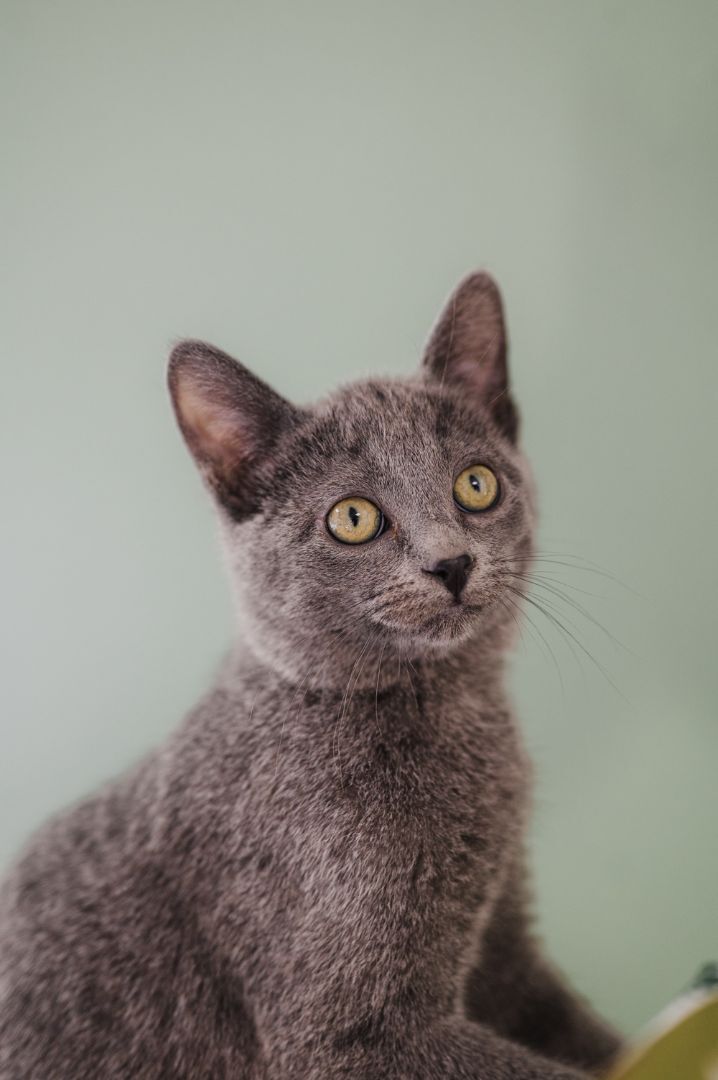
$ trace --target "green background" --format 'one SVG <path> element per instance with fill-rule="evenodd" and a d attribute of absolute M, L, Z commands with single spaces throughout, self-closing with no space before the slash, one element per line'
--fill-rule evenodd
<path fill-rule="evenodd" d="M 563 601 L 562 618 L 597 663 L 543 620 L 528 628 L 514 668 L 515 693 L 538 768 L 534 844 L 540 925 L 556 958 L 595 1004 L 631 1031 L 683 986 L 700 961 L 718 953 L 716 563 L 716 376 L 718 233 L 718 6 L 712 2 L 467 2 L 327 3 L 6 0 L 3 6 L 2 418 L 2 652 L 0 856 L 5 861 L 48 812 L 89 790 L 166 735 L 207 684 L 230 638 L 231 617 L 210 508 L 173 424 L 163 383 L 167 347 L 181 335 L 203 336 L 235 353 L 286 394 L 305 401 L 358 374 L 410 371 L 446 292 L 471 267 L 488 266 L 503 285 L 508 308 L 515 384 L 542 498 L 542 550 L 590 559 L 611 577 L 550 563 L 544 569 L 593 595 L 572 594 L 628 648 L 624 650 Z M 556 653 L 558 673 L 536 629 Z"/>

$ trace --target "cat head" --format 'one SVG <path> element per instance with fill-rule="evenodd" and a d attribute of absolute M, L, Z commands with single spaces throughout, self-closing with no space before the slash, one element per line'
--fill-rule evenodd
<path fill-rule="evenodd" d="M 415 657 L 454 649 L 477 638 L 486 645 L 504 645 L 516 620 L 509 573 L 522 570 L 531 554 L 534 519 L 531 484 L 517 441 L 519 418 L 509 392 L 505 325 L 499 291 L 489 275 L 477 272 L 465 279 L 451 296 L 431 334 L 419 372 L 403 380 L 378 379 L 353 383 L 313 407 L 294 407 L 226 353 L 198 341 L 184 341 L 172 351 L 168 380 L 179 426 L 217 505 L 246 642 L 261 659 L 294 679 L 314 671 L 317 682 L 329 681 L 364 649 Z"/>

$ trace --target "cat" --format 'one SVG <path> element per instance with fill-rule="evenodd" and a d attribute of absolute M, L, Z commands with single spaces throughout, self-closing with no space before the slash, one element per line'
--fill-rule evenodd
<path fill-rule="evenodd" d="M 419 372 L 408 379 L 363 381 L 347 386 L 314 407 L 294 407 L 224 352 L 197 341 L 182 341 L 170 355 L 169 386 L 178 424 L 216 504 L 239 616 L 237 640 L 213 687 L 166 744 L 104 790 L 54 819 L 32 840 L 4 883 L 0 905 L 0 1077 L 4 1080 L 224 1080 L 572 1080 L 604 1069 L 619 1048 L 619 1036 L 578 999 L 543 957 L 532 932 L 524 850 L 531 773 L 503 683 L 519 614 L 510 587 L 530 563 L 534 544 L 535 498 L 508 383 L 506 332 L 500 291 L 488 275 L 478 271 L 459 284 L 434 327 Z"/>

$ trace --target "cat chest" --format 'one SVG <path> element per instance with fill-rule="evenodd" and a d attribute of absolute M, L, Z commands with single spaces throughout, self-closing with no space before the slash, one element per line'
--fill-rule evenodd
<path fill-rule="evenodd" d="M 521 834 L 524 817 L 526 779 L 520 758 L 509 745 L 482 746 L 475 740 L 452 745 L 450 741 L 382 738 L 378 735 L 345 766 L 341 779 L 333 788 L 329 818 L 334 825 L 327 833 L 329 863 L 340 878 L 350 880 L 359 874 L 376 883 L 378 892 L 413 903 L 437 904 L 442 898 L 461 898 L 474 907 L 486 895 Z"/>

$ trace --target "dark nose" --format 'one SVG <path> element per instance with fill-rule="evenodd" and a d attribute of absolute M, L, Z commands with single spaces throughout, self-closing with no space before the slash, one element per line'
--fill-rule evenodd
<path fill-rule="evenodd" d="M 425 571 L 439 578 L 454 597 L 458 601 L 465 586 L 473 566 L 473 559 L 467 554 L 463 554 L 457 557 L 439 560 L 434 566 Z"/>

